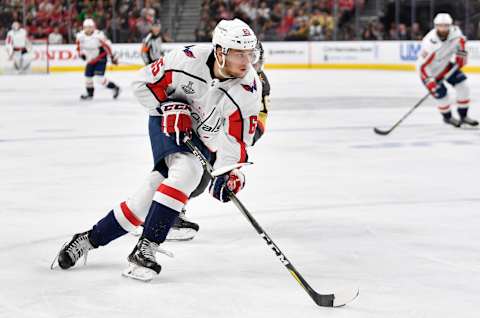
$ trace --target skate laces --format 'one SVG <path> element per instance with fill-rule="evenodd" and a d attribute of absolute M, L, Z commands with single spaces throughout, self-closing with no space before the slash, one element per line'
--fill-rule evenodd
<path fill-rule="evenodd" d="M 138 248 L 141 254 L 147 259 L 156 263 L 155 252 L 158 248 L 158 244 L 152 242 L 145 238 L 143 238 L 140 243 L 140 245 Z"/>
<path fill-rule="evenodd" d="M 86 264 L 87 260 L 88 251 L 92 249 L 93 249 L 93 247 L 90 243 L 87 235 L 85 234 L 86 235 L 82 235 L 77 238 L 67 247 L 66 252 L 71 257 L 74 262 L 75 263 L 78 259 L 82 257 L 82 254 L 84 257 L 84 265 Z"/>
<path fill-rule="evenodd" d="M 172 258 L 174 257 L 174 254 L 170 251 L 167 250 L 160 247 L 159 244 L 152 242 L 145 238 L 144 238 L 141 243 L 139 247 L 140 252 L 148 259 L 152 261 L 156 261 L 155 253 L 157 252 L 165 255 Z"/>
<path fill-rule="evenodd" d="M 70 244 L 65 251 L 75 263 L 83 254 L 84 258 L 84 266 L 87 262 L 88 250 L 94 249 L 90 242 L 87 233 L 78 237 Z M 50 267 L 53 270 L 61 252 L 69 243 L 65 242 L 59 252 L 54 259 Z"/>

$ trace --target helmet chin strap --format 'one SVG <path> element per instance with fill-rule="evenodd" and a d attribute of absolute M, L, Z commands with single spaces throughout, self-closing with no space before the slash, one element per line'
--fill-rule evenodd
<path fill-rule="evenodd" d="M 216 62 L 219 68 L 218 70 L 221 76 L 228 79 L 235 78 L 227 75 L 222 71 L 225 66 L 226 59 L 226 55 L 228 51 L 228 49 L 225 51 L 222 47 L 222 53 L 224 56 L 224 58 L 221 65 L 217 57 L 217 53 L 214 54 Z"/>

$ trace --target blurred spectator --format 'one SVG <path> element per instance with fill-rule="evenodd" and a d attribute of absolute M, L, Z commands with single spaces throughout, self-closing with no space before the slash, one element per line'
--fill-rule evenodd
<path fill-rule="evenodd" d="M 49 44 L 62 44 L 63 42 L 63 38 L 62 34 L 59 33 L 59 27 L 57 26 L 55 26 L 53 30 L 48 36 L 48 40 Z"/>
<path fill-rule="evenodd" d="M 416 22 L 412 24 L 410 32 L 410 39 L 413 40 L 422 40 L 423 38 L 423 32 L 421 31 L 419 23 Z"/>

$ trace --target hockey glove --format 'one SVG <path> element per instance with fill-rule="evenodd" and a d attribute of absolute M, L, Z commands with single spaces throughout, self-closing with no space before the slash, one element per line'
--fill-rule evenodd
<path fill-rule="evenodd" d="M 458 66 L 458 69 L 460 69 L 467 64 L 467 62 L 468 52 L 464 50 L 459 50 L 456 54 L 455 58 L 455 62 Z"/>
<path fill-rule="evenodd" d="M 119 64 L 118 57 L 114 55 L 113 56 L 112 54 L 111 59 L 112 64 L 117 65 Z"/>
<path fill-rule="evenodd" d="M 424 84 L 427 88 L 429 92 L 433 95 L 435 95 L 438 88 L 438 84 L 436 80 L 432 77 L 429 77 L 424 80 Z"/>
<path fill-rule="evenodd" d="M 163 132 L 168 136 L 175 136 L 176 145 L 180 145 L 185 135 L 191 136 L 192 125 L 191 114 L 191 107 L 184 103 L 172 101 L 161 104 L 161 106 L 157 108 L 162 115 L 162 119 L 161 128 Z"/>
<path fill-rule="evenodd" d="M 218 176 L 213 179 L 210 184 L 209 191 L 212 196 L 222 202 L 226 202 L 230 201 L 229 192 L 237 193 L 244 187 L 245 181 L 245 177 L 243 173 L 238 169 L 234 169 L 228 173 Z"/>

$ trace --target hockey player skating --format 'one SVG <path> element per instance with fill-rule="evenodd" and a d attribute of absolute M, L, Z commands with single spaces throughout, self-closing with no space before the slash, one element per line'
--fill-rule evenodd
<path fill-rule="evenodd" d="M 260 41 L 257 44 L 257 48 L 259 52 L 259 61 L 253 65 L 262 83 L 262 106 L 259 114 L 258 121 L 253 141 L 253 146 L 263 135 L 265 130 L 270 100 L 270 85 L 267 77 L 264 71 L 264 61 L 265 63 L 263 46 Z M 172 227 L 167 237 L 167 240 L 184 241 L 193 239 L 196 234 L 199 230 L 199 226 L 197 223 L 193 222 L 185 217 L 186 209 L 184 208 Z M 204 173 L 200 184 L 191 195 L 192 198 L 199 195 L 208 187 L 209 177 L 207 173 Z M 142 229 L 139 227 L 137 235 L 141 235 Z"/>
<path fill-rule="evenodd" d="M 99 84 L 113 91 L 113 98 L 117 98 L 120 92 L 120 89 L 114 82 L 110 81 L 104 76 L 107 64 L 107 55 L 113 64 L 118 64 L 118 60 L 113 54 L 111 48 L 111 44 L 102 31 L 96 29 L 94 20 L 86 18 L 83 23 L 83 30 L 76 35 L 77 52 L 79 57 L 86 62 L 85 71 L 84 73 L 86 82 L 86 94 L 81 94 L 81 99 L 86 100 L 92 99 L 94 95 L 94 76 L 95 76 Z"/>
<path fill-rule="evenodd" d="M 103 246 L 143 224 L 144 228 L 142 236 L 128 257 L 130 267 L 123 275 L 142 280 L 151 280 L 160 272 L 161 268 L 154 255 L 166 237 L 170 228 L 187 202 L 190 195 L 199 184 L 203 174 L 202 165 L 182 142 L 184 135 L 190 136 L 194 143 L 213 164 L 215 169 L 232 167 L 247 160 L 246 147 L 252 144 L 256 130 L 261 101 L 262 84 L 252 65 L 258 59 L 257 40 L 252 30 L 242 20 L 221 20 L 213 32 L 213 47 L 192 46 L 172 51 L 162 58 L 140 70 L 140 79 L 133 83 L 134 94 L 142 105 L 147 108 L 149 115 L 149 132 L 154 160 L 154 168 L 143 184 L 134 195 L 114 208 L 88 231 L 77 234 L 59 251 L 58 264 L 63 269 L 68 269 L 90 250 Z M 217 199 L 224 202 L 229 201 L 228 190 L 236 193 L 243 188 L 245 177 L 239 169 L 233 169 L 214 178 L 210 183 L 209 192 Z"/>
<path fill-rule="evenodd" d="M 31 44 L 28 38 L 27 31 L 21 27 L 19 22 L 16 21 L 12 23 L 12 28 L 7 34 L 5 42 L 7 53 L 9 60 L 13 61 L 13 65 L 15 70 L 19 73 L 24 73 L 29 70 L 32 58 L 29 52 L 31 49 Z"/>
<path fill-rule="evenodd" d="M 478 121 L 474 120 L 468 116 L 468 112 L 470 100 L 470 94 L 466 76 L 461 70 L 467 62 L 466 39 L 458 26 L 453 25 L 453 21 L 450 15 L 446 13 L 439 13 L 434 20 L 435 28 L 426 35 L 423 40 L 418 62 L 418 70 L 424 84 L 431 94 L 436 100 L 437 106 L 443 117 L 444 122 L 459 128 L 463 124 L 474 126 L 478 126 Z M 451 112 L 451 103 L 445 83 L 449 84 L 456 90 L 456 100 L 459 119 L 456 119 Z M 446 78 L 445 77 L 454 67 L 459 68 Z"/>

